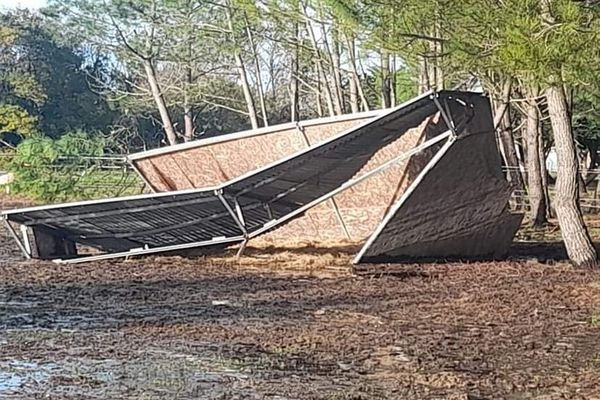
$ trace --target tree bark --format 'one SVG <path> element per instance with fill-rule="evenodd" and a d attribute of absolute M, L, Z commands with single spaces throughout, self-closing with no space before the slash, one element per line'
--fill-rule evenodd
<path fill-rule="evenodd" d="M 253 34 L 250 28 L 249 24 L 248 19 L 244 12 L 244 16 L 247 34 L 255 65 L 256 71 L 257 88 L 258 88 L 259 103 L 261 108 L 261 112 L 264 126 L 269 126 L 267 111 L 266 107 L 264 90 L 263 85 L 259 58 L 257 52 Z"/>
<path fill-rule="evenodd" d="M 189 64 L 185 66 L 185 75 L 184 98 L 183 110 L 184 112 L 184 141 L 187 142 L 191 141 L 193 139 L 195 131 L 192 106 L 190 99 L 190 95 L 189 91 L 192 85 L 193 81 L 193 72 L 191 67 Z M 191 51 L 191 47 L 188 47 L 188 63 L 192 58 Z"/>
<path fill-rule="evenodd" d="M 510 100 L 512 84 L 512 80 L 508 79 L 503 82 L 502 92 L 500 95 L 500 100 L 493 101 L 494 107 L 494 126 L 498 133 L 500 143 L 505 159 L 506 165 L 509 171 L 508 175 L 510 182 L 514 189 L 520 189 L 524 188 L 523 179 L 520 172 L 519 163 L 516 151 L 514 138 L 512 130 L 512 123 L 510 113 Z"/>
<path fill-rule="evenodd" d="M 353 72 L 352 72 L 349 80 L 350 96 L 350 105 L 352 113 L 358 113 L 359 111 L 358 89 L 357 84 L 357 80 L 356 80 Z M 349 39 L 348 35 L 344 35 L 346 36 L 346 43 L 348 48 L 348 52 L 351 64 L 354 65 L 354 41 Z"/>
<path fill-rule="evenodd" d="M 540 139 L 538 143 L 538 154 L 540 162 L 540 173 L 542 181 L 542 186 L 544 191 L 546 210 L 546 217 L 549 218 L 553 216 L 550 200 L 548 181 L 548 174 L 546 164 L 546 157 L 541 126 L 540 129 Z"/>
<path fill-rule="evenodd" d="M 578 163 L 569 113 L 565 93 L 562 86 L 554 85 L 547 88 L 546 93 L 549 114 L 554 135 L 558 164 L 556 186 L 555 207 L 563 239 L 570 259 L 577 267 L 594 267 L 597 263 L 597 254 L 587 230 L 578 202 Z"/>
<path fill-rule="evenodd" d="M 431 84 L 429 80 L 429 76 L 428 69 L 429 69 L 427 60 L 425 56 L 421 55 L 418 58 L 418 66 L 419 70 L 418 74 L 419 76 L 419 94 L 425 93 L 431 89 Z"/>
<path fill-rule="evenodd" d="M 193 140 L 195 129 L 194 130 L 193 113 L 192 108 L 189 101 L 188 95 L 186 92 L 184 95 L 184 125 L 185 129 L 184 134 L 184 141 L 187 142 Z"/>
<path fill-rule="evenodd" d="M 324 71 L 323 61 L 320 53 L 314 30 L 305 10 L 304 12 L 305 18 L 306 27 L 309 34 L 313 48 L 315 57 L 315 62 L 317 69 L 318 77 L 323 86 L 323 91 L 324 95 L 327 105 L 330 117 L 335 115 L 332 95 L 329 84 L 326 78 Z"/>
<path fill-rule="evenodd" d="M 237 46 L 237 41 L 235 37 L 235 33 L 232 21 L 232 13 L 231 8 L 228 8 L 227 13 L 228 25 L 230 32 L 231 38 L 234 48 L 234 61 L 240 78 L 250 120 L 252 128 L 256 129 L 259 127 L 256 108 L 253 97 L 251 92 L 249 83 L 244 62 L 241 56 L 240 51 Z"/>
<path fill-rule="evenodd" d="M 150 59 L 143 59 L 142 61 L 153 98 L 156 103 L 167 138 L 169 145 L 175 145 L 177 142 L 177 137 L 164 97 L 162 93 L 156 76 L 156 72 L 153 63 Z"/>
<path fill-rule="evenodd" d="M 322 83 L 320 78 L 318 78 L 316 84 L 317 82 L 317 90 L 315 93 L 315 98 L 317 110 L 317 113 L 318 117 L 323 117 L 324 115 L 321 96 L 322 91 L 321 87 Z"/>
<path fill-rule="evenodd" d="M 396 107 L 397 87 L 397 78 L 396 59 L 396 55 L 392 55 L 392 60 L 390 68 L 390 104 L 391 108 Z"/>
<path fill-rule="evenodd" d="M 341 81 L 340 53 L 339 48 L 339 43 L 336 31 L 333 27 L 332 39 L 331 54 L 332 69 L 334 80 L 333 79 L 334 85 L 335 101 L 334 105 L 339 116 L 345 113 L 345 109 L 343 93 Z M 327 39 L 325 36 L 325 42 Z"/>
<path fill-rule="evenodd" d="M 380 53 L 381 65 L 381 94 L 382 108 L 388 108 L 391 106 L 390 87 L 390 72 L 389 53 L 385 49 L 381 49 Z"/>
<path fill-rule="evenodd" d="M 299 121 L 299 84 L 298 80 L 299 66 L 299 36 L 300 32 L 299 28 L 299 24 L 296 20 L 294 23 L 294 48 L 292 58 L 290 88 L 291 101 L 290 108 L 290 121 Z M 297 7 L 297 12 L 300 13 L 300 4 L 298 0 Z"/>
<path fill-rule="evenodd" d="M 351 65 L 352 80 L 354 80 L 358 95 L 359 95 L 362 108 L 363 111 L 369 111 L 370 109 L 369 105 L 360 81 L 358 70 L 356 52 L 356 48 L 354 38 L 352 38 L 347 33 L 346 39 L 349 50 L 350 65 Z"/>
<path fill-rule="evenodd" d="M 526 127 L 524 131 L 524 135 L 526 144 L 527 186 L 530 205 L 529 217 L 530 223 L 533 227 L 540 227 L 547 223 L 546 214 L 546 199 L 543 184 L 539 153 L 540 129 L 539 130 L 540 117 L 535 99 L 531 99 L 527 104 Z"/>

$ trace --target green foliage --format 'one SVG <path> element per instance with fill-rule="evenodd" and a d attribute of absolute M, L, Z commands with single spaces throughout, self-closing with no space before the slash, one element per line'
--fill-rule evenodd
<path fill-rule="evenodd" d="M 101 73 L 104 61 L 94 59 L 93 54 L 82 55 L 64 35 L 62 31 L 54 33 L 49 22 L 39 15 L 23 10 L 18 10 L 0 14 L 0 103 L 19 107 L 35 120 L 38 130 L 49 136 L 57 137 L 64 133 L 78 129 L 89 130 L 105 129 L 111 122 L 114 116 L 105 99 L 90 90 L 87 78 Z M 12 128 L 22 134 L 18 129 Z"/>
<path fill-rule="evenodd" d="M 36 129 L 38 121 L 37 117 L 31 115 L 24 109 L 18 105 L 6 104 L 0 104 L 0 134 L 11 133 L 16 133 L 24 137 L 32 136 L 38 131 Z"/>
<path fill-rule="evenodd" d="M 122 194 L 128 183 L 132 188 L 136 188 L 137 179 L 131 171 L 115 169 L 108 172 L 99 170 L 93 162 L 89 162 L 89 157 L 98 157 L 103 155 L 107 140 L 98 134 L 93 135 L 80 131 L 65 134 L 59 140 L 41 136 L 35 136 L 27 139 L 20 143 L 6 166 L 14 176 L 14 180 L 11 186 L 11 190 L 17 193 L 23 194 L 34 199 L 53 202 L 98 197 L 111 196 Z"/>

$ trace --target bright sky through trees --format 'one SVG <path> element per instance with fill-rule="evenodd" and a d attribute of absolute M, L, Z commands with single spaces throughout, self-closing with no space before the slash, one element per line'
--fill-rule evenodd
<path fill-rule="evenodd" d="M 22 8 L 35 9 L 42 7 L 46 4 L 46 0 L 0 0 L 0 9 Z"/>

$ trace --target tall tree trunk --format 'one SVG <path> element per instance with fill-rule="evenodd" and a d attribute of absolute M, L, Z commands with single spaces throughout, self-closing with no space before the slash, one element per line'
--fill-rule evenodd
<path fill-rule="evenodd" d="M 350 96 L 350 105 L 352 113 L 358 113 L 359 109 L 358 88 L 357 81 L 354 76 L 354 73 L 351 72 L 351 75 L 349 80 Z M 349 39 L 348 35 L 346 33 L 346 43 L 348 48 L 348 52 L 351 64 L 353 64 L 354 56 L 354 41 Z"/>
<path fill-rule="evenodd" d="M 230 4 L 227 11 L 228 27 L 230 31 L 231 39 L 234 49 L 234 61 L 240 78 L 250 120 L 253 129 L 257 129 L 259 127 L 257 113 L 253 97 L 251 92 L 249 83 L 244 62 L 239 49 L 232 21 L 233 16 L 232 15 L 231 5 Z"/>
<path fill-rule="evenodd" d="M 540 162 L 540 173 L 542 180 L 542 186 L 544 191 L 546 210 L 546 217 L 549 218 L 553 216 L 552 210 L 550 202 L 549 190 L 548 181 L 548 174 L 546 164 L 546 157 L 543 138 L 542 131 L 540 125 L 540 133 L 539 135 L 540 139 L 538 143 L 538 154 Z"/>
<path fill-rule="evenodd" d="M 296 20 L 294 23 L 294 36 L 293 40 L 294 48 L 292 58 L 290 88 L 291 101 L 290 108 L 290 121 L 299 121 L 299 83 L 298 79 L 299 69 L 299 36 L 300 32 L 299 28 L 299 24 Z M 296 3 L 298 15 L 300 11 L 300 2 Z"/>
<path fill-rule="evenodd" d="M 239 51 L 235 51 L 234 57 L 237 69 L 241 80 L 244 96 L 247 106 L 248 111 L 248 115 L 250 119 L 251 125 L 253 129 L 257 129 L 259 127 L 256 109 L 253 97 L 251 92 L 250 87 L 247 76 L 245 66 Z"/>
<path fill-rule="evenodd" d="M 360 98 L 361 106 L 363 111 L 369 111 L 370 109 L 368 102 L 363 89 L 361 83 L 358 71 L 355 42 L 354 38 L 351 38 L 350 35 L 346 34 L 346 39 L 349 50 L 350 64 L 351 66 L 352 80 L 354 80 L 357 91 Z"/>
<path fill-rule="evenodd" d="M 332 59 L 334 75 L 335 90 L 336 94 L 335 99 L 336 108 L 338 109 L 338 114 L 341 115 L 345 113 L 345 107 L 344 100 L 341 77 L 340 47 L 337 29 L 336 31 L 335 26 L 332 30 Z"/>
<path fill-rule="evenodd" d="M 540 120 L 537 104 L 534 96 L 530 96 L 531 98 L 527 104 L 526 126 L 524 131 L 524 135 L 526 144 L 526 154 L 527 176 L 528 184 L 527 184 L 530 206 L 530 222 L 533 227 L 540 227 L 547 223 L 546 214 L 545 194 L 542 179 L 539 152 L 539 142 L 541 138 L 539 126 Z"/>
<path fill-rule="evenodd" d="M 390 72 L 389 53 L 385 49 L 381 49 L 380 53 L 381 65 L 381 96 L 382 108 L 388 108 L 391 106 L 390 87 Z"/>
<path fill-rule="evenodd" d="M 193 140 L 195 128 L 194 130 L 193 112 L 191 107 L 187 98 L 187 94 L 185 94 L 184 105 L 184 125 L 185 129 L 184 134 L 184 141 L 187 142 Z"/>
<path fill-rule="evenodd" d="M 429 70 L 427 58 L 423 55 L 418 56 L 418 57 L 418 66 L 419 72 L 418 70 L 419 82 L 419 94 L 425 93 L 431 89 L 431 84 L 429 80 L 428 68 Z"/>
<path fill-rule="evenodd" d="M 261 73 L 260 63 L 255 44 L 254 40 L 254 36 L 250 28 L 248 19 L 246 14 L 244 12 L 244 16 L 247 34 L 254 61 L 256 72 L 256 77 L 258 90 L 259 102 L 261 108 L 261 112 L 264 126 L 269 126 L 267 111 L 266 107 L 264 90 L 263 85 Z"/>
<path fill-rule="evenodd" d="M 336 115 L 340 115 L 343 113 L 342 108 L 342 101 L 343 101 L 340 97 L 340 92 L 338 89 L 336 75 L 336 63 L 334 60 L 334 56 L 329 44 L 327 32 L 324 23 L 320 23 L 321 31 L 321 35 L 323 39 L 323 42 L 326 55 L 327 55 L 330 69 L 330 74 L 333 78 L 333 88 L 332 92 L 334 101 L 334 107 Z"/>
<path fill-rule="evenodd" d="M 508 176 L 510 180 L 511 184 L 514 189 L 522 189 L 524 185 L 519 166 L 519 162 L 515 146 L 514 136 L 512 130 L 512 123 L 510 115 L 510 100 L 512 85 L 511 79 L 506 79 L 503 84 L 502 92 L 499 100 L 493 101 L 494 109 L 494 126 L 498 134 L 500 143 L 505 159 L 506 165 L 509 171 Z"/>
<path fill-rule="evenodd" d="M 396 54 L 392 55 L 392 60 L 390 70 L 390 97 L 391 99 L 390 104 L 391 108 L 396 106 L 397 91 L 397 80 L 396 55 L 394 55 Z"/>
<path fill-rule="evenodd" d="M 315 62 L 317 69 L 318 77 L 321 84 L 322 81 L 322 86 L 324 95 L 327 105 L 330 116 L 336 115 L 335 114 L 332 95 L 329 84 L 325 76 L 323 62 L 319 49 L 315 33 L 309 18 L 306 14 L 306 10 L 304 10 L 305 21 L 308 33 L 311 40 L 315 57 Z"/>
<path fill-rule="evenodd" d="M 434 66 L 434 75 L 433 80 L 435 83 L 436 90 L 443 90 L 445 86 L 445 78 L 442 64 L 443 48 L 443 42 L 440 40 L 434 40 L 432 45 L 434 56 L 433 64 Z M 441 14 L 443 10 L 438 1 L 435 2 L 436 8 L 434 26 L 434 37 L 441 40 L 443 28 L 442 25 L 443 17 Z"/>
<path fill-rule="evenodd" d="M 153 98 L 157 106 L 163 127 L 165 131 L 169 145 L 175 145 L 177 142 L 177 136 L 163 95 L 157 80 L 156 73 L 152 60 L 148 59 L 142 60 L 147 78 Z"/>
<path fill-rule="evenodd" d="M 322 91 L 321 87 L 322 83 L 320 79 L 317 79 L 317 90 L 315 93 L 315 98 L 317 109 L 317 113 L 318 117 L 323 117 L 324 115 L 321 96 Z"/>
<path fill-rule="evenodd" d="M 195 130 L 194 126 L 192 104 L 191 105 L 190 95 L 189 91 L 192 85 L 193 81 L 193 72 L 191 67 L 189 64 L 185 66 L 185 77 L 184 98 L 184 102 L 183 106 L 184 110 L 184 141 L 188 142 L 192 140 L 194 136 Z M 192 58 L 191 45 L 188 48 L 188 63 Z"/>
<path fill-rule="evenodd" d="M 552 85 L 546 91 L 546 95 L 549 113 L 554 136 L 558 163 L 556 186 L 555 207 L 562 235 L 569 257 L 574 264 L 581 267 L 594 267 L 597 262 L 597 255 L 584 222 L 578 202 L 578 189 L 577 185 L 578 163 L 569 113 L 565 93 L 562 86 Z"/>

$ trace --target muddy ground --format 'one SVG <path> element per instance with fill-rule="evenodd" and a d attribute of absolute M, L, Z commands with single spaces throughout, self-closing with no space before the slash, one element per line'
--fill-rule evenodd
<path fill-rule="evenodd" d="M 66 266 L 40 262 L 23 262 L 5 230 L 0 232 L 0 399 L 192 399 L 564 399 L 600 399 L 600 271 L 580 271 L 559 260 L 565 251 L 553 245 L 515 246 L 514 261 L 466 264 L 424 265 L 378 265 L 354 271 L 349 265 L 355 249 L 351 246 L 318 247 L 300 246 L 283 251 L 270 248 L 251 249 L 239 263 L 229 256 L 198 258 L 161 257 Z M 524 231 L 520 236 L 530 240 L 533 233 Z M 545 240 L 554 238 L 555 230 L 550 229 Z"/>

